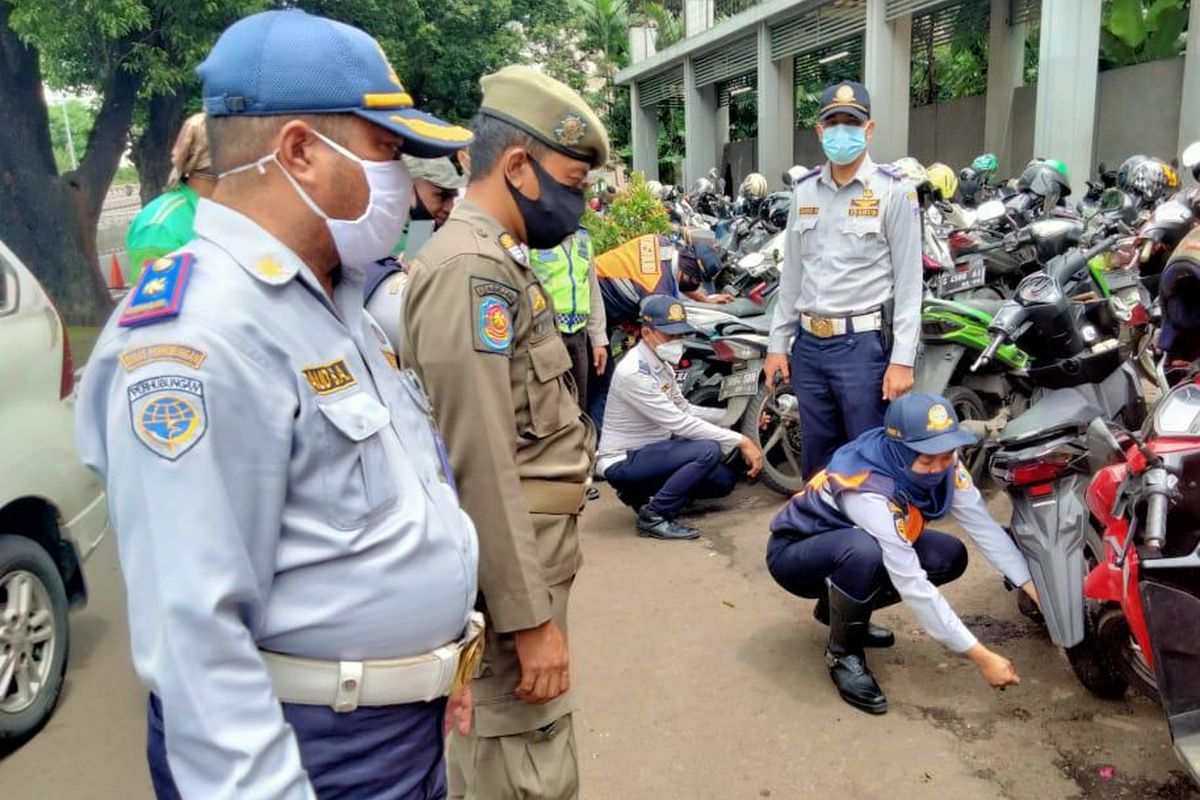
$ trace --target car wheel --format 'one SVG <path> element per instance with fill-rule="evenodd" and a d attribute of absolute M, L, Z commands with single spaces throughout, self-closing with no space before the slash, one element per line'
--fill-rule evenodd
<path fill-rule="evenodd" d="M 63 685 L 69 640 L 68 603 L 62 579 L 52 559 L 36 542 L 18 535 L 0 535 L 0 751 L 9 750 L 34 734 L 45 724 L 56 705 Z"/>

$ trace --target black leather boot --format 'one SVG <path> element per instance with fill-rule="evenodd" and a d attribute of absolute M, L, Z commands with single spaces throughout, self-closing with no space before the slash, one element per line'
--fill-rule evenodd
<path fill-rule="evenodd" d="M 680 525 L 673 521 L 665 518 L 653 511 L 646 504 L 639 512 L 636 523 L 637 530 L 640 536 L 666 540 L 689 540 L 698 538 L 700 534 L 698 530 Z"/>
<path fill-rule="evenodd" d="M 862 645 L 867 648 L 888 648 L 894 646 L 895 640 L 893 632 L 889 629 L 872 623 L 868 623 L 865 637 Z M 819 599 L 813 611 L 814 619 L 827 626 L 830 624 L 829 604 L 828 595 Z"/>
<path fill-rule="evenodd" d="M 861 602 L 847 595 L 827 579 L 830 614 L 830 640 L 825 655 L 831 678 L 843 700 L 855 707 L 872 714 L 882 714 L 887 712 L 887 699 L 867 666 L 863 645 L 873 607 L 871 602 Z"/>

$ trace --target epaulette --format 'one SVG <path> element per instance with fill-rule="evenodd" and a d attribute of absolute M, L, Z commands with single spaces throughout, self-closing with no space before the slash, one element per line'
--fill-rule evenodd
<path fill-rule="evenodd" d="M 876 164 L 876 169 L 880 172 L 896 180 L 906 180 L 907 176 L 902 171 L 891 164 Z"/>
<path fill-rule="evenodd" d="M 822 166 L 815 166 L 801 176 L 793 182 L 793 186 L 798 185 L 820 174 L 823 168 Z"/>
<path fill-rule="evenodd" d="M 140 279 L 132 291 L 127 305 L 118 322 L 119 327 L 134 327 L 176 317 L 180 313 L 193 261 L 192 253 L 182 252 L 146 263 Z"/>

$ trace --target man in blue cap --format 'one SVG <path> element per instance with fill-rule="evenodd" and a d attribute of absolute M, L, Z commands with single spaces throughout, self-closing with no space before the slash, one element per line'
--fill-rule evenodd
<path fill-rule="evenodd" d="M 867 431 L 835 453 L 827 468 L 819 472 L 773 519 L 766 557 L 770 573 L 784 589 L 799 596 L 819 599 L 813 616 L 831 629 L 825 657 L 834 683 L 845 702 L 875 715 L 887 712 L 887 701 L 866 664 L 864 648 L 893 646 L 893 633 L 869 623 L 872 610 L 903 600 L 934 639 L 955 652 L 971 658 L 991 687 L 1003 688 L 1020 682 L 1012 663 L 978 642 L 935 587 L 960 578 L 967 566 L 967 550 L 957 538 L 925 527 L 926 521 L 952 516 L 968 533 L 992 566 L 1037 601 L 1027 562 L 1003 529 L 994 521 L 965 467 L 957 459 L 957 448 L 975 443 L 975 436 L 961 428 L 951 404 L 941 396 L 908 394 L 889 405 L 884 426 Z"/>
<path fill-rule="evenodd" d="M 749 466 L 749 476 L 756 476 L 762 467 L 762 452 L 748 437 L 715 424 L 723 416 L 723 411 L 688 404 L 677 384 L 675 370 L 683 354 L 683 337 L 696 331 L 688 322 L 684 306 L 676 299 L 656 293 L 640 302 L 641 340 L 617 366 L 610 389 L 596 470 L 611 484 L 621 501 L 638 511 L 636 526 L 639 535 L 659 539 L 695 539 L 700 532 L 674 521 L 691 499 L 723 497 L 731 492 L 736 482 L 736 473 L 725 462 L 724 456 L 738 449 Z"/>
<path fill-rule="evenodd" d="M 384 332 L 363 311 L 363 266 L 388 254 L 398 241 L 410 206 L 411 183 L 401 155 L 444 156 L 467 144 L 472 134 L 417 111 L 377 43 L 360 29 L 293 10 L 254 14 L 228 28 L 200 68 L 213 167 L 221 176 L 212 199 L 199 201 L 193 241 L 151 265 L 102 333 L 83 378 L 77 413 L 78 445 L 84 461 L 104 476 L 127 588 L 134 667 L 150 691 L 148 754 L 157 797 L 306 799 L 321 796 L 425 800 L 446 796 L 442 724 L 450 694 L 460 731 L 469 723 L 469 704 L 461 689 L 476 667 L 482 624 L 474 611 L 478 549 L 474 526 L 459 504 L 447 459 L 418 380 L 400 370 Z"/>
<path fill-rule="evenodd" d="M 922 281 L 920 212 L 914 188 L 890 167 L 873 163 L 866 149 L 875 132 L 867 90 L 861 84 L 849 81 L 831 85 L 822 92 L 820 118 L 815 130 L 829 161 L 796 180 L 788 227 L 788 239 L 765 369 L 769 385 L 778 373 L 791 380 L 800 405 L 802 437 L 802 470 L 811 478 L 843 443 L 882 423 L 886 403 L 904 394 L 913 386 L 913 367 L 919 342 Z"/>

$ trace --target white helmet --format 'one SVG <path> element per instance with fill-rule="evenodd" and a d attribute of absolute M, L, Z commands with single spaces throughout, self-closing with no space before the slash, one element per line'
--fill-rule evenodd
<path fill-rule="evenodd" d="M 655 197 L 659 199 L 663 198 L 664 189 L 663 184 L 655 179 L 650 181 L 646 182 L 646 187 L 651 193 Z"/>
<path fill-rule="evenodd" d="M 769 185 L 767 179 L 761 173 L 750 173 L 743 181 L 740 188 L 740 194 L 744 197 L 751 199 L 760 199 L 766 196 L 769 191 Z"/>

